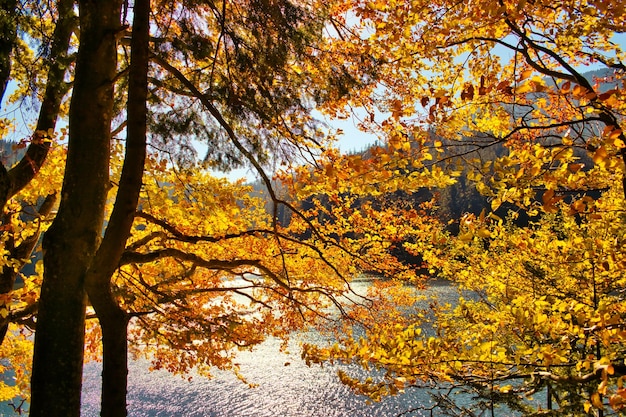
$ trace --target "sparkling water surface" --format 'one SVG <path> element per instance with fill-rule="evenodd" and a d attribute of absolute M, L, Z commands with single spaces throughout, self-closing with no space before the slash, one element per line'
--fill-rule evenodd
<path fill-rule="evenodd" d="M 281 416 L 290 417 L 395 416 L 428 400 L 426 393 L 399 396 L 386 399 L 382 402 L 367 405 L 365 397 L 355 395 L 339 381 L 334 367 L 307 366 L 295 353 L 289 354 L 278 353 L 279 341 L 268 341 L 254 352 L 242 354 L 239 361 L 243 375 L 257 387 L 251 388 L 239 380 L 231 373 L 218 371 L 213 379 L 196 376 L 190 381 L 163 371 L 149 371 L 149 363 L 145 361 L 133 361 L 129 367 L 128 415 L 136 417 L 157 416 L 273 417 Z M 83 397 L 83 417 L 99 416 L 100 366 L 92 362 L 86 366 Z"/>
<path fill-rule="evenodd" d="M 238 358 L 242 375 L 257 387 L 251 388 L 231 373 L 216 371 L 212 380 L 194 374 L 191 381 L 172 375 L 165 371 L 149 371 L 149 361 L 132 361 L 129 365 L 128 413 L 130 417 L 167 416 L 200 417 L 370 417 L 425 416 L 432 414 L 422 409 L 431 405 L 430 397 L 425 390 L 410 390 L 403 394 L 386 398 L 382 402 L 368 403 L 366 397 L 356 395 L 338 380 L 336 366 L 307 366 L 300 357 L 297 342 L 290 345 L 291 353 L 280 353 L 280 341 L 268 340 L 251 352 L 242 352 Z M 83 391 L 83 417 L 95 417 L 99 415 L 100 387 L 100 363 L 88 363 L 85 367 Z M 436 292 L 443 301 L 454 301 L 457 292 L 451 286 L 437 281 L 427 292 Z M 364 292 L 368 282 L 364 280 L 358 284 Z"/>
<path fill-rule="evenodd" d="M 340 417 L 438 416 L 436 409 L 433 413 L 423 410 L 431 405 L 430 395 L 424 390 L 410 390 L 398 396 L 385 398 L 380 402 L 368 404 L 366 397 L 356 395 L 339 381 L 337 374 L 337 366 L 307 366 L 301 358 L 297 341 L 289 346 L 290 353 L 280 353 L 280 341 L 270 339 L 251 352 L 243 352 L 237 357 L 242 376 L 257 387 L 251 388 L 230 372 L 215 371 L 211 380 L 198 375 L 191 375 L 191 381 L 164 371 L 150 371 L 150 362 L 145 360 L 130 361 L 129 367 L 127 404 L 129 417 Z M 100 408 L 101 363 L 92 362 L 85 364 L 84 372 L 82 400 L 82 417 L 98 417 Z M 437 294 L 441 301 L 455 303 L 457 290 L 445 282 L 434 282 L 425 292 Z M 0 403 L 0 417 L 7 417 L 16 415 L 7 403 Z M 352 287 L 358 292 L 364 293 L 370 282 L 365 279 L 356 282 Z M 359 372 L 356 367 L 347 371 Z M 307 340 L 311 340 L 311 335 L 307 334 Z"/>

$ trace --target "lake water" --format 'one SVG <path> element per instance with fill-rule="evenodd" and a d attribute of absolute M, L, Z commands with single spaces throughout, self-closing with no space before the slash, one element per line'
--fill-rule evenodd
<path fill-rule="evenodd" d="M 297 344 L 293 343 L 290 353 L 279 353 L 279 341 L 269 339 L 252 352 L 242 352 L 237 361 L 240 365 L 241 372 L 249 382 L 257 385 L 254 389 L 243 383 L 231 373 L 216 371 L 212 380 L 197 375 L 190 381 L 163 371 L 149 372 L 149 361 L 132 361 L 129 365 L 128 415 L 132 417 L 369 417 L 422 416 L 439 415 L 422 409 L 431 405 L 430 395 L 424 390 L 410 390 L 398 396 L 385 398 L 382 402 L 368 404 L 365 397 L 356 395 L 341 383 L 336 374 L 337 368 L 333 366 L 307 366 L 300 357 Z M 95 417 L 99 415 L 101 365 L 97 363 L 86 363 L 84 374 L 82 417 Z M 436 292 L 444 301 L 454 302 L 456 295 L 454 288 L 442 282 L 435 282 L 427 292 Z M 4 404 L 0 409 L 0 417 L 13 415 Z M 369 283 L 365 280 L 357 284 L 363 290 Z"/>
<path fill-rule="evenodd" d="M 368 404 L 365 397 L 356 395 L 341 383 L 336 374 L 337 368 L 333 366 L 307 366 L 300 357 L 297 344 L 293 344 L 291 354 L 279 353 L 279 341 L 268 340 L 253 351 L 241 353 L 237 361 L 240 365 L 242 374 L 257 387 L 251 388 L 227 372 L 216 372 L 213 380 L 195 376 L 191 382 L 163 371 L 150 372 L 148 361 L 133 361 L 129 366 L 128 412 L 130 417 L 160 417 L 173 416 L 196 417 L 393 417 L 401 414 L 405 416 L 426 416 L 431 414 L 425 410 L 408 412 L 413 409 L 428 407 L 431 403 L 430 397 L 425 390 L 411 390 L 401 395 L 387 398 L 378 403 Z M 90 363 L 85 366 L 83 397 L 83 417 L 98 417 L 100 388 L 100 364 Z M 427 291 L 437 293 L 444 301 L 453 301 L 456 296 L 455 288 L 438 281 Z M 355 291 L 363 290 L 369 283 L 365 280 L 356 284 Z"/>
<path fill-rule="evenodd" d="M 290 417 L 395 416 L 409 409 L 428 402 L 428 395 L 416 393 L 390 398 L 380 403 L 367 404 L 364 397 L 357 396 L 339 382 L 334 367 L 305 366 L 297 354 L 285 354 L 277 353 L 279 345 L 277 341 L 268 341 L 254 352 L 240 356 L 241 371 L 251 383 L 259 384 L 254 388 L 248 387 L 230 373 L 219 371 L 212 380 L 196 376 L 191 382 L 163 371 L 149 372 L 147 361 L 134 362 L 130 364 L 128 403 L 129 416 L 141 417 L 148 416 L 175 416 L 254 417 Z M 99 407 L 99 365 L 90 364 L 86 366 L 83 399 L 83 416 L 88 417 L 98 417 Z"/>

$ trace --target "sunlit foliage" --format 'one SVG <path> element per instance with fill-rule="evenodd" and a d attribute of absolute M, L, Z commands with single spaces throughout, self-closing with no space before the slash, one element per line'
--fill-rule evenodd
<path fill-rule="evenodd" d="M 353 2 L 346 5 L 355 36 L 348 41 L 378 63 L 379 87 L 349 102 L 367 114 L 360 127 L 385 137 L 387 145 L 369 159 L 366 164 L 383 163 L 367 175 L 362 162 L 340 157 L 336 177 L 368 175 L 371 183 L 391 184 L 391 190 L 447 186 L 460 176 L 473 182 L 490 203 L 482 213 L 468 213 L 456 221 L 457 234 L 439 228 L 426 236 L 416 233 L 404 248 L 422 256 L 430 274 L 450 281 L 460 289 L 458 305 L 410 309 L 388 322 L 378 322 L 327 350 L 309 349 L 310 360 L 341 360 L 380 370 L 373 379 L 362 381 L 343 375 L 343 381 L 375 399 L 413 386 L 450 388 L 435 394 L 438 406 L 450 413 L 518 410 L 525 415 L 602 415 L 623 409 L 624 343 L 624 156 L 624 54 L 621 48 L 626 16 L 622 2 L 534 2 Z M 468 392 L 473 401 L 463 403 L 462 396 L 447 395 L 458 390 Z"/>

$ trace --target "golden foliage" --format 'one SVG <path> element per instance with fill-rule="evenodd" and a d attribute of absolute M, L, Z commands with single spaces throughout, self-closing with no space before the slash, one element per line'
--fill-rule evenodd
<path fill-rule="evenodd" d="M 430 231 L 412 217 L 408 217 L 406 248 L 422 256 L 431 274 L 446 279 L 459 288 L 461 299 L 453 306 L 417 303 L 408 310 L 403 300 L 398 316 L 387 315 L 388 321 L 368 321 L 361 334 L 348 333 L 329 349 L 307 348 L 308 360 L 342 360 L 385 371 L 380 378 L 361 381 L 342 374 L 342 381 L 376 400 L 407 387 L 443 383 L 469 391 L 487 404 L 497 402 L 524 413 L 536 412 L 527 397 L 547 387 L 548 407 L 556 407 L 562 415 L 581 415 L 583 410 L 623 407 L 624 315 L 625 205 L 624 173 L 624 53 L 613 35 L 625 31 L 626 13 L 621 2 L 565 2 L 556 7 L 547 2 L 459 2 L 415 0 L 410 2 L 356 1 L 344 6 L 355 13 L 353 45 L 377 63 L 378 89 L 363 96 L 354 95 L 350 105 L 376 115 L 359 127 L 380 135 L 386 144 L 365 157 L 327 154 L 326 164 L 318 171 L 303 170 L 298 178 L 317 178 L 325 186 L 316 188 L 301 180 L 296 182 L 299 194 L 363 192 L 378 195 L 399 190 L 411 192 L 427 187 L 444 187 L 465 176 L 489 200 L 491 212 L 469 213 L 459 220 L 459 233 L 452 235 L 435 224 Z M 605 70 L 589 75 L 583 72 L 599 68 Z"/>

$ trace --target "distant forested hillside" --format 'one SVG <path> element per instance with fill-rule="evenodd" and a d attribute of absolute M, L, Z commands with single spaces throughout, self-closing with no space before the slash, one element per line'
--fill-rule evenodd
<path fill-rule="evenodd" d="M 449 230 L 453 233 L 458 232 L 458 221 L 464 214 L 469 213 L 477 215 L 483 210 L 490 211 L 490 201 L 477 190 L 476 183 L 468 179 L 466 170 L 462 170 L 460 176 L 456 178 L 456 183 L 445 188 L 437 189 L 424 188 L 409 194 L 405 192 L 399 192 L 384 197 L 391 203 L 395 200 L 416 205 L 432 199 L 436 202 L 435 215 L 448 224 Z M 507 149 L 503 143 L 494 143 L 493 138 L 485 137 L 478 134 L 474 137 L 468 137 L 466 141 L 460 142 L 453 142 L 443 138 L 431 135 L 430 141 L 442 141 L 441 152 L 437 153 L 436 158 L 432 163 L 441 164 L 451 164 L 461 167 L 465 166 L 467 160 L 474 158 L 486 161 L 493 161 L 498 158 L 506 155 Z M 585 77 L 593 83 L 598 83 L 602 86 L 601 90 L 607 90 L 614 87 L 611 71 L 605 69 L 586 73 Z M 527 214 L 512 205 L 504 203 L 495 213 L 503 218 L 511 211 L 517 211 L 517 222 L 522 225 L 529 221 Z M 267 208 L 269 212 L 272 207 L 265 186 L 258 181 L 252 184 L 255 195 L 268 199 Z M 585 149 L 580 148 L 575 151 L 585 169 L 590 169 L 593 164 L 592 160 Z M 278 221 L 282 224 L 287 224 L 290 220 L 290 212 L 279 205 L 278 210 Z M 370 147 L 362 151 L 353 153 L 365 159 L 371 156 Z M 279 195 L 286 195 L 280 184 L 275 183 L 276 191 Z M 579 194 L 581 191 L 562 190 L 566 198 L 568 193 Z M 297 202 L 305 209 L 310 206 L 310 202 Z M 599 190 L 582 191 L 591 194 L 599 194 Z M 537 199 L 545 191 L 537 189 Z M 514 114 L 514 108 L 509 111 Z"/>
<path fill-rule="evenodd" d="M 6 141 L 2 140 L 4 141 L 0 141 L 0 160 L 4 166 L 10 167 L 20 160 L 24 154 L 25 150 L 25 147 L 20 147 L 19 143 L 11 141 Z"/>

